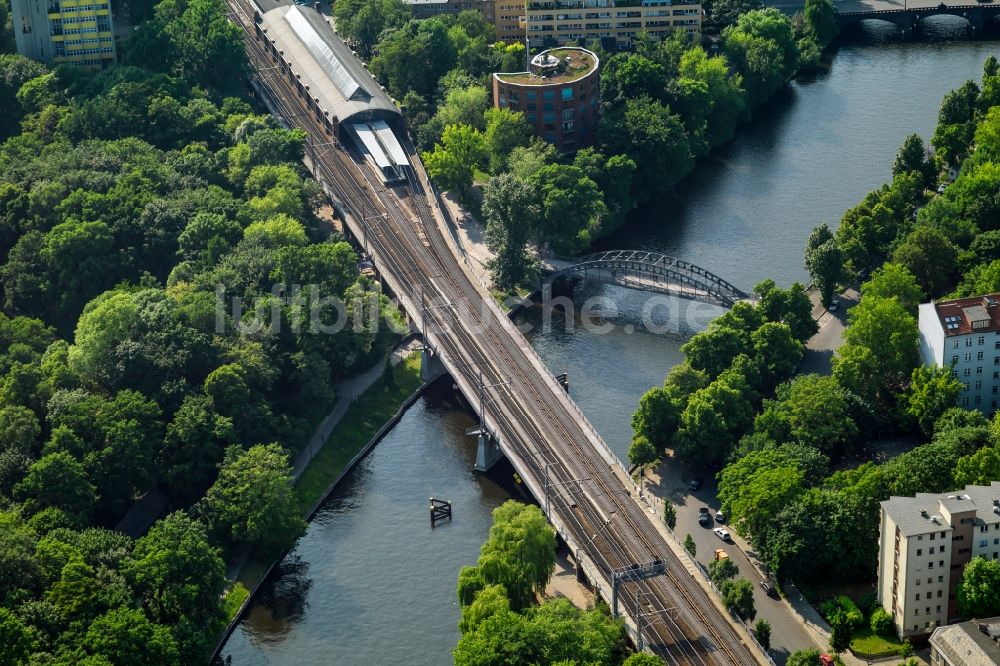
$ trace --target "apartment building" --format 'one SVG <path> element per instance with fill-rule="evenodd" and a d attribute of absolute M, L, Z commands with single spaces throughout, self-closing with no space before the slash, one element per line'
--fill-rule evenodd
<path fill-rule="evenodd" d="M 964 384 L 958 402 L 962 407 L 978 410 L 991 417 L 996 413 L 1000 399 L 1000 300 L 1000 293 L 981 296 L 920 304 L 918 320 L 920 349 L 924 364 L 952 368 L 953 375 Z"/>
<path fill-rule="evenodd" d="M 527 0 L 526 18 L 527 36 L 531 43 L 548 46 L 563 45 L 569 42 L 599 40 L 607 50 L 629 50 L 636 36 L 643 31 L 661 38 L 676 30 L 683 30 L 693 35 L 700 34 L 703 14 L 701 4 L 697 2 L 662 0 Z"/>
<path fill-rule="evenodd" d="M 405 0 L 406 4 L 410 7 L 414 18 L 419 19 L 424 19 L 443 14 L 456 14 L 468 10 L 475 11 L 481 14 L 490 23 L 495 25 L 494 12 L 495 0 Z"/>
<path fill-rule="evenodd" d="M 525 0 L 495 0 L 494 15 L 494 23 L 497 40 L 507 43 L 524 42 L 526 37 L 526 27 Z"/>
<path fill-rule="evenodd" d="M 985 619 L 968 621 L 953 625 L 936 628 L 930 638 L 930 666 L 1000 666 L 1000 617 Z"/>
<path fill-rule="evenodd" d="M 893 616 L 899 637 L 922 636 L 958 617 L 955 592 L 965 566 L 973 557 L 1000 558 L 1000 482 L 995 481 L 989 486 L 966 486 L 962 491 L 940 494 L 920 493 L 913 497 L 893 497 L 881 503 L 877 596 L 881 606 Z"/>
<path fill-rule="evenodd" d="M 592 52 L 583 48 L 565 47 L 545 51 L 533 57 L 528 72 L 498 73 L 493 75 L 494 106 L 523 112 L 527 121 L 534 127 L 536 135 L 555 145 L 561 153 L 571 153 L 592 144 L 599 115 L 599 58 Z"/>
<path fill-rule="evenodd" d="M 12 15 L 17 51 L 24 56 L 50 64 L 67 64 L 99 67 L 113 63 L 116 58 L 110 0 L 12 0 Z"/>

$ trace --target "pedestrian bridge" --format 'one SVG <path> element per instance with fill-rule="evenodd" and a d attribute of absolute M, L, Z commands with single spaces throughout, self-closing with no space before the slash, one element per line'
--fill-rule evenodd
<path fill-rule="evenodd" d="M 633 289 L 668 294 L 717 304 L 729 308 L 737 302 L 750 299 L 751 295 L 739 289 L 727 281 L 705 269 L 685 261 L 659 253 L 639 250 L 611 250 L 587 255 L 576 259 L 558 258 L 543 259 L 542 271 L 545 276 L 545 283 L 549 284 L 561 278 L 576 279 L 606 283 Z"/>

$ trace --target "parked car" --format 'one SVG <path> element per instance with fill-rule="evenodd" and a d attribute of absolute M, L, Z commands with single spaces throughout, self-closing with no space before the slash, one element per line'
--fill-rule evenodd
<path fill-rule="evenodd" d="M 711 518 L 709 510 L 707 507 L 701 507 L 699 510 L 699 523 L 704 526 L 711 524 Z"/>
<path fill-rule="evenodd" d="M 731 536 L 729 532 L 725 529 L 721 527 L 716 527 L 713 531 L 719 538 L 725 542 L 731 542 Z"/>
<path fill-rule="evenodd" d="M 946 188 L 946 184 L 940 184 L 937 189 L 937 193 L 939 194 L 943 194 Z"/>
<path fill-rule="evenodd" d="M 767 596 L 774 598 L 778 598 L 778 594 L 776 588 L 767 580 L 761 580 L 760 585 L 763 590 Z"/>
<path fill-rule="evenodd" d="M 700 478 L 695 478 L 690 481 L 688 486 L 690 491 L 697 491 L 700 487 L 702 482 Z"/>
<path fill-rule="evenodd" d="M 827 310 L 831 312 L 835 312 L 839 309 L 840 305 L 840 298 L 834 298 L 831 302 L 827 309 Z"/>
<path fill-rule="evenodd" d="M 715 516 L 715 520 L 720 523 L 725 523 L 726 519 L 726 517 L 724 512 L 720 510 L 720 511 L 716 512 Z"/>
<path fill-rule="evenodd" d="M 719 561 L 729 559 L 728 553 L 722 548 L 719 548 L 714 550 L 714 560 Z"/>

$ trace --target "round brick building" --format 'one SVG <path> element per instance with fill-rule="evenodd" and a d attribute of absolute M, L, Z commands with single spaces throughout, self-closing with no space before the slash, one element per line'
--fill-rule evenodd
<path fill-rule="evenodd" d="M 593 143 L 599 114 L 599 57 L 589 50 L 573 47 L 561 47 L 544 51 L 531 59 L 529 72 L 497 73 L 493 75 L 493 96 L 495 106 L 523 112 L 527 120 L 534 128 L 537 135 L 554 144 L 561 153 L 572 153 Z"/>

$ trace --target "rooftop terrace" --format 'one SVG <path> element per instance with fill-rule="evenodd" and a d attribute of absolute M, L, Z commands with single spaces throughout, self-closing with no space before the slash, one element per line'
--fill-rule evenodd
<path fill-rule="evenodd" d="M 593 71 L 600 64 L 597 56 L 591 52 L 580 48 L 565 47 L 552 49 L 542 52 L 533 58 L 531 66 L 532 71 L 512 73 L 500 73 L 496 74 L 500 81 L 522 85 L 555 85 L 567 83 L 580 79 Z"/>

